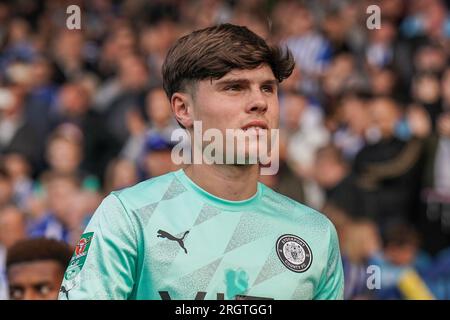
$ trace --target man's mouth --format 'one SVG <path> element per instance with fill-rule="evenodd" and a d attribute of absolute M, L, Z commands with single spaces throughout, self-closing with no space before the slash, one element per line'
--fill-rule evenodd
<path fill-rule="evenodd" d="M 240 128 L 244 131 L 254 131 L 259 132 L 262 130 L 267 130 L 268 128 L 268 126 L 266 122 L 261 120 L 255 120 L 248 123 L 242 127 Z"/>

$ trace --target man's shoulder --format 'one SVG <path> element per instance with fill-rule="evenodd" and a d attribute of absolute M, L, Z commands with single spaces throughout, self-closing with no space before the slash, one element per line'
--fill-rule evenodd
<path fill-rule="evenodd" d="M 328 229 L 334 224 L 322 213 L 306 205 L 292 199 L 264 185 L 264 191 L 262 200 L 267 208 L 271 209 L 278 214 L 281 214 L 295 221 L 301 222 L 304 225 L 312 225 L 316 228 L 318 227 Z"/>
<path fill-rule="evenodd" d="M 111 195 L 115 196 L 123 205 L 131 209 L 143 207 L 150 204 L 159 202 L 170 188 L 174 184 L 181 185 L 176 176 L 175 172 L 171 172 L 166 174 L 148 179 L 129 187 L 119 190 L 113 191 Z"/>

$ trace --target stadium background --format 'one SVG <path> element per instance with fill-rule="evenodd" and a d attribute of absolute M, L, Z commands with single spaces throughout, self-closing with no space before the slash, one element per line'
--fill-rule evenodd
<path fill-rule="evenodd" d="M 177 127 L 161 85 L 160 69 L 167 50 L 178 37 L 193 30 L 223 22 L 245 25 L 272 43 L 287 45 L 293 52 L 297 65 L 293 75 L 280 86 L 281 133 L 281 167 L 277 176 L 264 176 L 260 180 L 280 192 L 320 210 L 333 221 L 339 233 L 346 280 L 345 299 L 409 299 L 421 297 L 424 289 L 436 299 L 450 299 L 450 31 L 449 0 L 383 0 L 249 1 L 203 0 L 142 1 L 138 0 L 46 1 L 0 1 L 0 298 L 6 298 L 4 259 L 8 248 L 23 238 L 43 237 L 56 238 L 74 246 L 96 207 L 109 192 L 177 168 L 170 162 L 170 132 Z M 68 30 L 66 8 L 74 4 L 81 8 L 81 30 Z M 367 7 L 374 4 L 381 8 L 381 29 L 367 29 Z M 370 290 L 368 283 L 373 265 L 381 267 L 381 289 Z"/>

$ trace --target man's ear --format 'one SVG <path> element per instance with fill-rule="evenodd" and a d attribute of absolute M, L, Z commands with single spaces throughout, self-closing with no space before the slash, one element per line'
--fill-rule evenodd
<path fill-rule="evenodd" d="M 172 95 L 171 100 L 171 107 L 175 117 L 177 121 L 187 129 L 191 128 L 193 125 L 193 103 L 191 98 L 189 94 L 177 92 Z"/>

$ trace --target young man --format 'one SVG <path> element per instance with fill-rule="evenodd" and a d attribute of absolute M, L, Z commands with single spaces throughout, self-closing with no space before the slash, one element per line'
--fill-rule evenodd
<path fill-rule="evenodd" d="M 8 296 L 6 272 L 6 255 L 8 250 L 16 243 L 26 237 L 26 221 L 23 212 L 13 205 L 7 205 L 0 208 L 0 300 L 7 299 Z"/>
<path fill-rule="evenodd" d="M 37 238 L 19 241 L 8 250 L 6 264 L 6 269 L 9 286 L 9 296 L 11 300 L 56 300 L 60 291 L 64 292 L 64 288 L 60 289 L 64 271 L 67 267 L 71 257 L 71 248 L 63 242 L 52 239 Z"/>
<path fill-rule="evenodd" d="M 64 293 L 59 294 L 61 299 L 323 299 L 343 298 L 343 275 L 336 232 L 330 221 L 319 213 L 277 193 L 258 182 L 259 164 L 206 164 L 202 162 L 168 174 L 145 181 L 133 187 L 110 194 L 98 209 L 78 245 L 64 278 Z M 276 85 L 291 74 L 294 64 L 291 53 L 267 46 L 265 41 L 244 27 L 225 24 L 194 32 L 178 40 L 168 53 L 163 69 L 164 86 L 177 121 L 192 134 L 194 121 L 201 121 L 204 130 L 213 128 L 223 133 L 228 129 L 247 131 L 258 137 L 263 131 L 277 128 L 279 115 Z"/>

